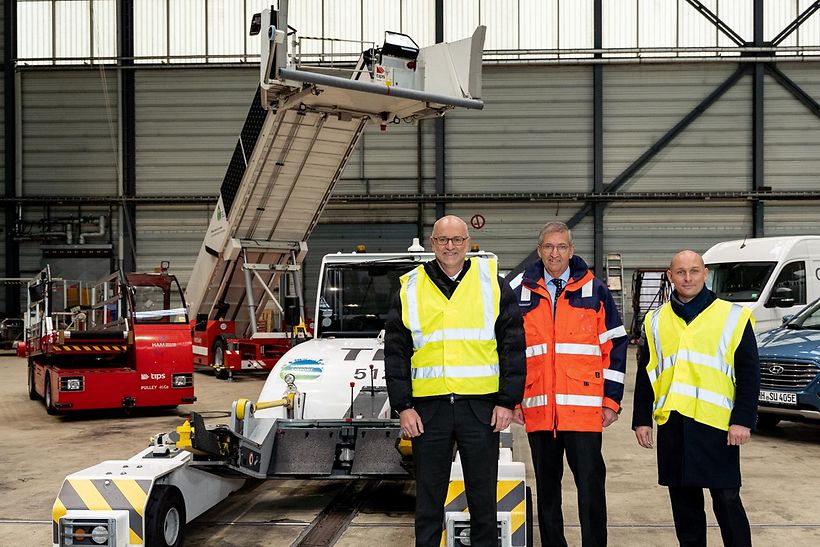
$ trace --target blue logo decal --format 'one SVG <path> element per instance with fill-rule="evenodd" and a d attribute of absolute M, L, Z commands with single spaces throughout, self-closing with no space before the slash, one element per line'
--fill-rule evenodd
<path fill-rule="evenodd" d="M 296 380 L 315 380 L 322 374 L 324 365 L 323 361 L 319 359 L 302 358 L 293 360 L 284 365 L 280 371 L 280 378 L 284 379 L 284 375 L 293 374 Z"/>

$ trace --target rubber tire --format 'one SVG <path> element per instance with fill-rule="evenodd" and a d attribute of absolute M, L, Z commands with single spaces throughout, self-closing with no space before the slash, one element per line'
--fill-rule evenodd
<path fill-rule="evenodd" d="M 56 407 L 54 407 L 52 398 L 51 389 L 51 382 L 50 375 L 46 375 L 44 386 L 44 401 L 46 409 L 47 414 L 51 415 L 55 415 L 58 413 Z"/>
<path fill-rule="evenodd" d="M 30 400 L 37 400 L 40 398 L 39 395 L 36 391 L 34 377 L 34 367 L 30 362 L 28 365 L 28 395 Z"/>
<path fill-rule="evenodd" d="M 781 420 L 781 418 L 775 415 L 771 414 L 758 414 L 757 421 L 757 428 L 761 430 L 769 430 L 774 429 Z"/>
<path fill-rule="evenodd" d="M 527 547 L 534 547 L 534 526 L 533 511 L 532 492 L 530 487 L 526 487 L 525 507 L 526 529 L 526 543 Z"/>
<path fill-rule="evenodd" d="M 227 349 L 227 345 L 223 338 L 217 338 L 214 343 L 212 349 L 214 371 L 216 379 L 224 380 L 228 379 L 230 375 L 228 370 L 224 368 L 225 360 L 225 352 Z"/>
<path fill-rule="evenodd" d="M 153 547 L 181 547 L 184 543 L 184 528 L 186 519 L 185 506 L 182 496 L 177 488 L 165 485 L 159 485 L 154 487 L 148 500 L 145 521 L 145 545 Z"/>

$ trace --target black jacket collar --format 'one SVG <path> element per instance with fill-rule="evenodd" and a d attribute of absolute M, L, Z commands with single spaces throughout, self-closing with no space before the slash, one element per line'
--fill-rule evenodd
<path fill-rule="evenodd" d="M 684 303 L 678 296 L 676 291 L 673 292 L 670 298 L 671 307 L 675 314 L 682 318 L 688 324 L 693 320 L 716 299 L 716 295 L 705 286 L 700 293 L 688 302 Z"/>
<path fill-rule="evenodd" d="M 465 260 L 464 265 L 456 280 L 452 280 L 441 268 L 437 261 L 434 259 L 424 264 L 424 269 L 428 276 L 445 296 L 449 299 L 458 286 L 458 285 L 472 265 L 470 260 Z"/>

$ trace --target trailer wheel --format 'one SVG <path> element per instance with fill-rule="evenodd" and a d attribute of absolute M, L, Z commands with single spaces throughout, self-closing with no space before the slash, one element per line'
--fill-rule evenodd
<path fill-rule="evenodd" d="M 28 366 L 28 393 L 30 400 L 36 400 L 40 398 L 36 391 L 35 382 L 35 372 L 33 364 L 29 363 Z"/>
<path fill-rule="evenodd" d="M 44 387 L 44 400 L 47 414 L 52 415 L 56 415 L 58 410 L 54 407 L 53 402 L 51 388 L 51 383 L 50 376 L 46 375 Z"/>
<path fill-rule="evenodd" d="M 225 366 L 225 354 L 227 347 L 226 342 L 221 338 L 217 338 L 214 343 L 212 348 L 213 364 L 216 379 L 224 380 L 229 378 L 229 372 Z"/>
<path fill-rule="evenodd" d="M 532 492 L 530 487 L 526 487 L 525 513 L 526 521 L 526 543 L 527 547 L 533 547 L 534 543 L 534 528 L 533 513 Z"/>
<path fill-rule="evenodd" d="M 165 547 L 181 547 L 184 542 L 184 528 L 186 517 L 184 501 L 178 489 L 172 486 L 160 485 L 154 487 L 147 504 L 145 524 L 145 545 Z"/>

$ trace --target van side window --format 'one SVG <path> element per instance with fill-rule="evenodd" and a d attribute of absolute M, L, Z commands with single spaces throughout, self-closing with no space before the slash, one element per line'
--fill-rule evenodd
<path fill-rule="evenodd" d="M 773 287 L 772 295 L 780 287 L 791 289 L 795 305 L 806 305 L 806 269 L 804 261 L 798 261 L 787 264 L 779 274 Z"/>

